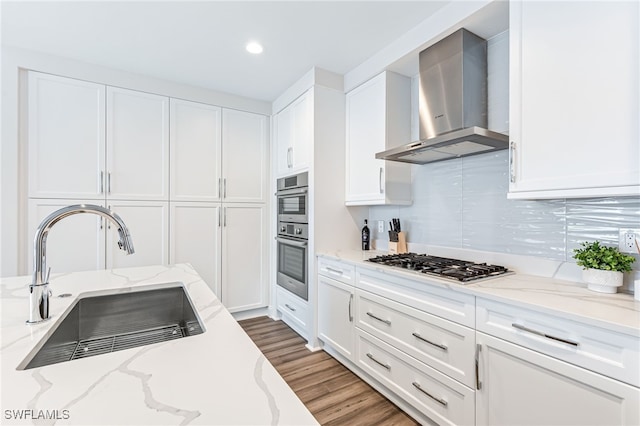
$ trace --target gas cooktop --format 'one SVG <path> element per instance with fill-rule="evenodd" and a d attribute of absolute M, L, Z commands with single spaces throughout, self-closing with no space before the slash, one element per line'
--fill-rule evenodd
<path fill-rule="evenodd" d="M 376 256 L 366 260 L 383 265 L 401 268 L 407 270 L 414 271 L 447 279 L 457 281 L 464 284 L 515 273 L 502 266 L 471 262 L 467 261 L 413 253 L 404 253 Z"/>

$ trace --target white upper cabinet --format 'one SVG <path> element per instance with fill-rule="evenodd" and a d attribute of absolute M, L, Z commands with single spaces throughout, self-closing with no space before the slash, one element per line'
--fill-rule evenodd
<path fill-rule="evenodd" d="M 170 110 L 170 199 L 177 201 L 218 201 L 220 196 L 222 172 L 221 145 L 221 120 L 222 110 L 218 107 L 183 100 L 171 99 Z"/>
<path fill-rule="evenodd" d="M 411 169 L 409 164 L 385 161 L 375 158 L 375 153 L 410 142 L 410 120 L 411 115 L 410 78 L 390 72 L 384 72 L 346 94 L 346 205 L 411 204 Z"/>
<path fill-rule="evenodd" d="M 275 116 L 276 144 L 276 172 L 277 176 L 287 175 L 300 171 L 309 167 L 313 142 L 313 133 L 314 129 L 313 118 L 314 109 L 313 104 L 314 94 L 311 88 Z"/>
<path fill-rule="evenodd" d="M 222 200 L 226 202 L 265 202 L 268 182 L 267 178 L 268 156 L 268 132 L 267 117 L 263 115 L 223 108 L 222 119 Z"/>
<path fill-rule="evenodd" d="M 107 87 L 107 195 L 113 199 L 132 200 L 169 200 L 169 181 L 168 177 L 169 163 L 169 98 L 120 88 Z"/>
<path fill-rule="evenodd" d="M 640 195 L 640 121 L 638 76 L 640 72 L 638 58 L 640 49 L 639 20 L 640 3 L 619 1 L 611 2 L 526 2 L 510 2 L 510 114 L 511 160 L 509 198 L 549 198 Z"/>
<path fill-rule="evenodd" d="M 28 79 L 28 167 L 29 173 L 28 196 L 34 198 L 104 199 L 105 164 L 105 86 L 73 79 L 65 78 L 30 71 Z"/>

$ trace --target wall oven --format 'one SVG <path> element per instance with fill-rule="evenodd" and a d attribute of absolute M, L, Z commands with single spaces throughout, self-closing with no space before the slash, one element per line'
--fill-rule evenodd
<path fill-rule="evenodd" d="M 277 284 L 303 299 L 308 301 L 308 172 L 277 180 L 277 193 L 276 191 L 278 214 L 277 231 Z"/>
<path fill-rule="evenodd" d="M 278 226 L 277 247 L 277 284 L 305 300 L 308 300 L 308 225 L 306 224 L 279 222 Z"/>
<path fill-rule="evenodd" d="M 284 178 L 277 179 L 277 194 L 278 222 L 308 223 L 308 173 L 303 173 Z"/>

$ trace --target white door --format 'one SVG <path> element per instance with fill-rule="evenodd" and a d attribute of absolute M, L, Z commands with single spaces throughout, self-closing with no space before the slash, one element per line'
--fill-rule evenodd
<path fill-rule="evenodd" d="M 268 305 L 267 294 L 267 263 L 269 259 L 266 246 L 266 225 L 267 212 L 264 205 L 254 204 L 228 204 L 223 206 L 222 265 L 221 301 L 230 312 L 259 308 Z"/>
<path fill-rule="evenodd" d="M 293 112 L 293 138 L 291 144 L 292 148 L 290 156 L 293 170 L 298 171 L 307 168 L 309 165 L 313 148 L 314 138 L 314 121 L 313 88 L 304 94 L 292 104 Z"/>
<path fill-rule="evenodd" d="M 478 378 L 480 382 L 480 390 L 476 392 L 477 425 L 606 425 L 636 425 L 640 423 L 640 389 L 625 384 L 514 344 L 477 332 L 476 341 L 480 348 Z"/>
<path fill-rule="evenodd" d="M 193 102 L 175 99 L 171 99 L 170 107 L 170 192 L 172 201 L 216 201 L 220 200 L 221 174 L 221 108 Z"/>
<path fill-rule="evenodd" d="M 224 109 L 222 114 L 223 122 L 222 139 L 223 143 L 222 154 L 223 161 L 222 166 L 223 173 L 222 196 L 225 201 L 234 202 L 266 202 L 267 181 L 268 141 L 268 136 L 267 116 L 234 110 Z"/>
<path fill-rule="evenodd" d="M 349 359 L 353 361 L 354 341 L 354 322 L 355 308 L 354 291 L 353 287 L 318 274 L 318 328 L 319 338 Z"/>
<path fill-rule="evenodd" d="M 107 191 L 109 198 L 125 200 L 168 200 L 169 140 L 169 98 L 125 89 L 107 87 Z"/>
<path fill-rule="evenodd" d="M 47 267 L 51 269 L 51 274 L 105 269 L 105 239 L 104 220 L 98 215 L 87 213 L 83 213 L 66 217 L 58 222 L 51 228 L 46 241 L 46 253 Z M 28 273 L 33 272 L 33 244 L 35 233 L 42 220 L 55 211 L 67 206 L 77 204 L 95 204 L 104 207 L 104 202 L 92 200 L 43 199 L 30 199 L 28 205 L 28 222 L 27 245 Z"/>
<path fill-rule="evenodd" d="M 28 140 L 29 198 L 104 199 L 105 145 L 105 86 L 73 79 L 65 78 L 29 71 L 28 82 Z"/>
<path fill-rule="evenodd" d="M 121 217 L 128 229 L 133 242 L 135 253 L 130 255 L 118 247 L 119 236 L 117 230 L 110 222 L 107 227 L 106 263 L 108 269 L 168 264 L 168 202 L 122 201 L 112 201 L 108 204 L 110 209 Z"/>
<path fill-rule="evenodd" d="M 220 296 L 220 277 L 221 237 L 222 221 L 220 204 L 214 203 L 183 203 L 171 203 L 170 214 L 171 218 L 170 243 L 170 263 L 190 263 L 216 295 Z"/>
<path fill-rule="evenodd" d="M 638 195 L 640 188 L 640 111 L 638 77 L 640 70 L 638 55 L 640 48 L 639 26 L 640 4 L 635 1 L 539 2 L 514 2 L 510 12 L 510 135 L 514 144 L 511 153 L 514 162 L 510 188 L 511 196 L 517 198 L 517 192 L 529 192 L 529 198 L 561 198 L 568 196 Z"/>
<path fill-rule="evenodd" d="M 347 133 L 346 137 L 347 151 L 347 168 L 346 197 L 347 201 L 374 200 L 384 200 L 385 160 L 375 159 L 375 153 L 385 150 L 386 137 L 385 73 L 377 77 L 348 93 L 346 97 Z"/>
<path fill-rule="evenodd" d="M 293 110 L 291 105 L 278 113 L 275 117 L 275 153 L 276 172 L 278 177 L 289 174 L 293 164 L 291 163 L 292 159 L 293 117 Z"/>

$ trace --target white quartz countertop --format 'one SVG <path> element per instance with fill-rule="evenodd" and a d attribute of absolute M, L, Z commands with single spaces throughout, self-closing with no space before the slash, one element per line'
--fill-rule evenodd
<path fill-rule="evenodd" d="M 73 273 L 52 278 L 51 320 L 37 325 L 25 325 L 28 314 L 28 277 L 5 278 L 0 281 L 0 299 L 1 309 L 0 340 L 1 424 L 150 425 L 236 425 L 304 425 L 317 424 L 315 419 L 195 271 L 187 264 L 168 267 L 162 266 Z M 126 291 L 129 287 L 182 281 L 207 331 L 190 337 L 27 370 L 20 370 L 16 368 L 82 292 L 111 289 Z M 71 293 L 72 297 L 58 298 L 61 293 Z"/>
<path fill-rule="evenodd" d="M 368 258 L 389 253 L 378 251 L 339 250 L 319 254 L 321 256 L 376 270 L 388 274 L 422 281 L 426 284 L 442 287 L 484 298 L 505 302 L 525 308 L 536 310 L 580 322 L 606 328 L 612 331 L 640 336 L 640 301 L 635 300 L 631 294 L 622 293 L 610 294 L 597 293 L 587 289 L 585 284 L 518 273 L 483 281 L 473 284 L 463 284 L 415 272 L 382 265 L 366 261 Z"/>

